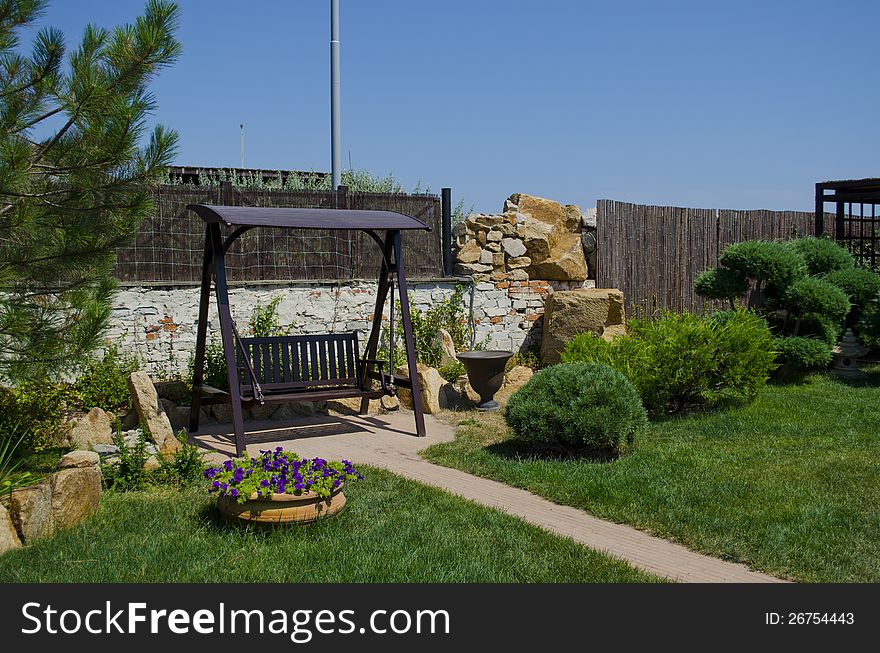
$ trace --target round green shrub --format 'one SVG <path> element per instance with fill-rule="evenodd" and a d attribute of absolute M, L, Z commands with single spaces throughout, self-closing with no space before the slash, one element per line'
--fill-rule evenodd
<path fill-rule="evenodd" d="M 794 314 L 802 316 L 813 315 L 834 323 L 843 322 L 850 309 L 850 303 L 846 293 L 836 286 L 822 279 L 814 277 L 805 277 L 794 282 L 787 290 L 782 302 L 785 307 Z"/>
<path fill-rule="evenodd" d="M 833 241 L 825 238 L 806 237 L 787 242 L 787 246 L 802 257 L 807 267 L 808 273 L 812 275 L 826 274 L 833 271 L 853 268 L 854 260 L 850 253 Z"/>
<path fill-rule="evenodd" d="M 517 436 L 525 441 L 562 447 L 567 450 L 588 450 L 592 453 L 616 457 L 629 450 L 647 423 L 646 412 L 633 385 L 623 374 L 605 365 L 593 363 L 563 363 L 539 371 L 509 399 L 505 415 L 507 423 Z"/>
<path fill-rule="evenodd" d="M 775 345 L 779 353 L 780 361 L 794 371 L 808 371 L 824 369 L 831 362 L 832 354 L 831 347 L 826 343 L 812 337 L 792 337 L 780 337 L 775 339 Z"/>
<path fill-rule="evenodd" d="M 739 275 L 756 280 L 763 291 L 772 294 L 781 293 L 796 280 L 806 275 L 806 266 L 802 256 L 783 243 L 774 241 L 754 240 L 727 245 L 719 258 L 722 267 L 726 268 Z"/>
<path fill-rule="evenodd" d="M 830 283 L 839 288 L 848 296 L 853 308 L 853 320 L 857 322 L 865 308 L 880 300 L 880 275 L 870 270 L 862 268 L 847 268 L 849 269 L 836 270 L 826 274 L 823 278 Z"/>
<path fill-rule="evenodd" d="M 748 280 L 740 274 L 727 268 L 721 267 L 707 270 L 699 274 L 694 283 L 694 289 L 697 294 L 712 299 L 729 301 L 732 306 L 736 298 L 745 294 L 749 286 Z"/>

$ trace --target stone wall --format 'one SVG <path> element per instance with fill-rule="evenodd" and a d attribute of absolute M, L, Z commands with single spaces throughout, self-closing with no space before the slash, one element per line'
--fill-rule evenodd
<path fill-rule="evenodd" d="M 545 298 L 551 292 L 595 285 L 589 277 L 589 263 L 595 247 L 595 209 L 582 213 L 578 207 L 518 193 L 507 200 L 502 215 L 474 214 L 455 228 L 456 269 L 459 279 L 410 283 L 413 306 L 423 311 L 452 294 L 457 282 L 466 284 L 465 300 L 468 311 L 472 302 L 476 342 L 491 348 L 518 350 L 539 345 Z M 200 289 L 192 286 L 170 287 L 124 287 L 116 294 L 108 339 L 120 343 L 123 348 L 138 353 L 152 374 L 167 375 L 186 372 L 194 347 Z M 257 304 L 265 305 L 280 295 L 278 316 L 282 325 L 291 326 L 291 333 L 347 332 L 358 331 L 363 342 L 369 331 L 377 288 L 376 282 L 355 281 L 347 284 L 315 283 L 240 286 L 230 288 L 230 302 L 240 333 L 246 333 L 248 320 Z M 219 337 L 219 324 L 212 296 L 209 335 Z"/>

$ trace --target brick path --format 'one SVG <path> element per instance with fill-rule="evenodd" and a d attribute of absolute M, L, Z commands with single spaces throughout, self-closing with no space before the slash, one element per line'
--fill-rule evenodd
<path fill-rule="evenodd" d="M 483 505 L 499 509 L 549 531 L 572 539 L 592 549 L 604 552 L 643 570 L 681 582 L 784 582 L 777 578 L 749 570 L 746 566 L 710 557 L 630 527 L 597 518 L 579 509 L 558 505 L 524 490 L 427 462 L 418 455 L 418 451 L 433 444 L 454 439 L 454 427 L 426 415 L 428 438 L 412 437 L 412 418 L 410 413 L 393 413 L 379 416 L 324 416 L 305 419 L 289 425 L 267 422 L 248 424 L 248 450 L 253 456 L 261 449 L 283 446 L 307 457 L 319 456 L 331 459 L 345 458 L 354 462 L 388 469 L 407 478 L 436 487 Z M 235 451 L 226 426 L 212 426 L 192 438 L 202 446 L 214 451 L 207 458 L 221 460 Z"/>

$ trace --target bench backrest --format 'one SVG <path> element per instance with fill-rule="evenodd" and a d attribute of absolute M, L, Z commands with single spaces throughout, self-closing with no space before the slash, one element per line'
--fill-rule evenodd
<path fill-rule="evenodd" d="M 351 333 L 241 338 L 240 342 L 247 353 L 259 384 L 265 389 L 291 389 L 318 386 L 355 385 L 358 381 L 358 356 L 357 333 Z M 252 390 L 252 380 L 240 348 L 236 347 L 237 365 L 243 392 Z"/>

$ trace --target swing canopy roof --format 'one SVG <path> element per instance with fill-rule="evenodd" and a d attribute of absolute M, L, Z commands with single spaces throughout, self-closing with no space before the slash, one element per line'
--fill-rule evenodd
<path fill-rule="evenodd" d="M 415 218 L 391 211 L 332 209 L 248 207 L 198 204 L 190 204 L 186 208 L 195 212 L 208 224 L 219 223 L 227 226 L 338 230 L 431 230 L 430 226 Z"/>

